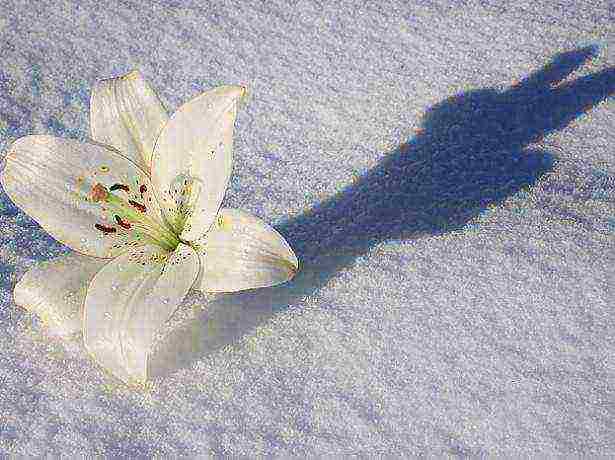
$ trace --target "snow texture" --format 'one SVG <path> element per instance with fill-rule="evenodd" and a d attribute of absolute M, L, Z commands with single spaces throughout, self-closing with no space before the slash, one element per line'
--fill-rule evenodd
<path fill-rule="evenodd" d="M 2 0 L 0 10 L 0 149 L 3 157 L 14 139 L 33 133 L 85 139 L 88 135 L 89 92 L 93 82 L 140 68 L 170 110 L 204 90 L 220 84 L 246 84 L 252 96 L 237 118 L 234 174 L 224 205 L 244 209 L 275 225 L 296 250 L 303 269 L 294 281 L 281 287 L 233 295 L 190 294 L 157 340 L 157 356 L 177 355 L 176 368 L 156 367 L 152 385 L 137 390 L 116 382 L 90 360 L 77 336 L 69 340 L 50 335 L 37 318 L 13 304 L 11 289 L 29 267 L 67 251 L 1 193 L 0 210 L 0 454 L 20 456 L 201 457 L 238 456 L 259 457 L 420 456 L 453 457 L 589 455 L 615 455 L 615 101 L 615 11 L 610 1 L 458 1 L 430 0 L 378 2 L 91 0 Z"/>

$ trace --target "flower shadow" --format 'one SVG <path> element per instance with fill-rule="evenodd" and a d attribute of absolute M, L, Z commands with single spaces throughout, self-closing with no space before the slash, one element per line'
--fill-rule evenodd
<path fill-rule="evenodd" d="M 459 230 L 490 205 L 496 205 L 525 187 L 532 187 L 540 177 L 554 168 L 554 157 L 550 152 L 527 148 L 549 133 L 560 129 L 615 92 L 615 68 L 610 68 L 570 81 L 562 81 L 597 53 L 595 47 L 585 47 L 558 54 L 543 68 L 506 90 L 479 89 L 452 96 L 429 108 L 423 117 L 422 128 L 416 136 L 393 151 L 375 167 L 353 184 L 308 211 L 277 226 L 278 231 L 288 240 L 302 262 L 301 270 L 291 282 L 273 288 L 214 296 L 195 319 L 171 332 L 150 361 L 150 373 L 154 376 L 163 376 L 237 340 L 267 320 L 276 312 L 303 303 L 306 297 L 313 296 L 342 269 L 351 266 L 356 259 L 383 241 L 417 239 Z"/>

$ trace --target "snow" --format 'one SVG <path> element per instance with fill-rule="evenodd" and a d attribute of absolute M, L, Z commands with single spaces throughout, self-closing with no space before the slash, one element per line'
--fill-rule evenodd
<path fill-rule="evenodd" d="M 78 338 L 64 339 L 49 334 L 38 319 L 13 304 L 12 286 L 36 263 L 68 251 L 0 194 L 0 451 L 1 455 L 41 456 L 101 455 L 127 457 L 177 456 L 332 457 L 343 455 L 442 456 L 554 455 L 615 454 L 615 156 L 615 45 L 615 11 L 608 1 L 535 2 L 478 1 L 316 2 L 64 1 L 3 0 L 0 10 L 0 151 L 21 135 L 46 134 L 84 139 L 88 136 L 89 88 L 96 81 L 139 68 L 171 110 L 209 87 L 221 84 L 246 84 L 252 95 L 237 120 L 234 175 L 224 204 L 251 212 L 273 224 L 294 247 L 304 267 L 294 281 L 281 287 L 227 296 L 191 294 L 158 338 L 158 356 L 177 355 L 177 367 L 159 367 L 150 386 L 138 390 L 121 385 L 90 361 Z"/>

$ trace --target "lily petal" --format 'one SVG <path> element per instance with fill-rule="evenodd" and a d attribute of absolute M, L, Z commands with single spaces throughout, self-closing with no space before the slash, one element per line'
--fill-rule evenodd
<path fill-rule="evenodd" d="M 186 103 L 175 112 L 162 131 L 155 146 L 152 163 L 152 179 L 154 186 L 167 220 L 183 240 L 192 241 L 207 231 L 215 218 L 228 184 L 232 167 L 232 154 L 233 132 L 238 100 L 245 94 L 245 88 L 238 86 L 222 86 L 206 92 Z"/>
<path fill-rule="evenodd" d="M 79 142 L 75 140 L 36 135 L 18 139 L 10 148 L 0 181 L 10 198 L 56 239 L 76 251 L 94 257 L 110 258 L 124 251 L 131 245 L 143 244 L 144 236 L 132 231 L 126 231 L 115 224 L 112 213 L 99 202 L 94 202 L 90 196 L 95 184 L 102 184 L 112 188 L 114 184 L 124 184 L 129 191 L 119 191 L 127 200 L 131 195 L 141 201 L 148 207 L 142 212 L 152 219 L 161 222 L 160 208 L 153 194 L 141 196 L 139 189 L 142 185 L 144 190 L 153 188 L 146 173 L 129 160 L 106 146 Z M 101 226 L 117 228 L 114 232 L 101 230 Z"/>
<path fill-rule="evenodd" d="M 14 299 L 16 304 L 38 315 L 53 334 L 64 336 L 73 334 L 82 330 L 83 318 L 83 306 L 89 284 L 95 275 L 108 261 L 104 259 L 85 256 L 75 253 L 70 253 L 54 259 L 42 262 L 28 271 L 16 285 L 14 289 Z"/>
<path fill-rule="evenodd" d="M 84 334 L 85 346 L 96 361 L 118 378 L 128 383 L 147 379 L 147 359 L 156 332 L 175 310 L 195 281 L 199 271 L 198 255 L 189 247 L 181 244 L 172 254 L 165 253 L 155 246 L 145 246 L 140 249 L 123 254 L 106 265 L 94 278 L 88 291 L 85 303 Z"/>
<path fill-rule="evenodd" d="M 149 173 L 154 145 L 159 134 L 169 118 L 166 110 L 155 92 L 138 71 L 134 71 L 120 77 L 97 82 L 92 89 L 90 105 L 90 127 L 93 139 L 99 142 L 113 146 L 132 160 L 143 169 Z"/>
<path fill-rule="evenodd" d="M 217 220 L 208 233 L 195 242 L 201 261 L 201 273 L 195 288 L 208 292 L 232 292 L 255 288 L 272 286 L 291 280 L 298 270 L 298 261 L 291 247 L 279 233 L 260 219 L 244 211 L 222 208 L 219 214 Z"/>

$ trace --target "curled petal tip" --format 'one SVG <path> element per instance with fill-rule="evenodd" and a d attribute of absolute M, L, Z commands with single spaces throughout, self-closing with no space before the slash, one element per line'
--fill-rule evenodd
<path fill-rule="evenodd" d="M 290 273 L 290 277 L 289 279 L 294 277 L 298 271 L 298 266 L 286 260 L 285 260 L 281 262 L 289 272 Z"/>
<path fill-rule="evenodd" d="M 292 259 L 283 259 L 282 261 L 283 265 L 287 268 L 289 272 L 289 276 L 288 280 L 290 280 L 295 277 L 299 270 L 299 262 L 293 252 L 292 257 L 293 255 Z"/>

